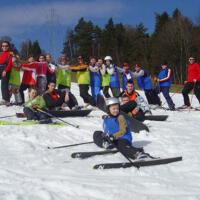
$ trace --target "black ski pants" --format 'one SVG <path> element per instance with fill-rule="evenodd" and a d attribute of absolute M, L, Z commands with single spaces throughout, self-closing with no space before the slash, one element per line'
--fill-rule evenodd
<path fill-rule="evenodd" d="M 141 152 L 143 152 L 143 149 L 141 148 L 137 148 L 132 146 L 132 144 L 130 144 L 128 140 L 124 139 L 118 139 L 113 141 L 114 145 L 112 146 L 116 147 L 117 150 L 128 157 L 132 159 L 136 159 L 136 153 Z M 105 133 L 104 133 L 101 131 L 95 131 L 93 135 L 93 139 L 95 144 L 100 147 L 103 148 L 103 144 L 106 140 Z"/>
<path fill-rule="evenodd" d="M 88 103 L 93 106 L 95 105 L 95 103 L 91 95 L 88 93 L 89 89 L 89 85 L 87 84 L 79 84 L 79 87 L 80 95 L 83 99 L 84 103 Z"/>
<path fill-rule="evenodd" d="M 184 105 L 190 106 L 191 104 L 189 97 L 189 95 L 188 95 L 194 88 L 194 93 L 200 104 L 200 82 L 195 82 L 197 83 L 191 82 L 187 82 L 189 83 L 186 83 L 182 91 L 182 93 L 184 100 Z"/>

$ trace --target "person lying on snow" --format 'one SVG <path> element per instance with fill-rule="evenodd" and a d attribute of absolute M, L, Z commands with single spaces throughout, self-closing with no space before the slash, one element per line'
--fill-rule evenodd
<path fill-rule="evenodd" d="M 50 123 L 52 122 L 50 118 L 49 120 L 49 116 L 48 116 L 41 111 L 39 110 L 42 110 L 46 108 L 46 105 L 44 100 L 43 97 L 37 94 L 37 90 L 32 88 L 30 88 L 28 94 L 29 98 L 28 102 L 26 102 L 23 110 L 25 115 L 27 118 L 27 120 L 37 120 L 41 122 L 39 123 Z"/>
<path fill-rule="evenodd" d="M 123 115 L 120 115 L 120 103 L 118 99 L 113 97 L 106 99 L 106 104 L 108 116 L 103 116 L 103 131 L 95 131 L 93 135 L 93 139 L 95 144 L 100 147 L 103 148 L 107 149 L 111 149 L 115 147 L 123 154 L 132 159 L 136 159 L 147 158 L 148 156 L 149 155 L 144 152 L 143 148 L 137 148 L 132 146 L 132 136 L 128 122 L 126 120 Z"/>
<path fill-rule="evenodd" d="M 78 103 L 75 97 L 70 91 L 66 89 L 67 90 L 58 90 L 54 88 L 56 88 L 56 84 L 53 82 L 49 82 L 48 87 L 48 89 L 43 96 L 47 109 L 52 110 L 73 110 L 80 109 L 80 106 L 79 108 Z"/>
<path fill-rule="evenodd" d="M 151 113 L 150 109 L 148 105 L 140 95 L 135 91 L 134 86 L 132 81 L 128 81 L 126 85 L 126 90 L 123 91 L 120 96 L 121 96 L 122 102 L 121 106 L 121 110 L 126 113 L 131 113 L 131 115 L 135 118 L 140 121 L 144 121 L 144 118 L 145 114 L 150 113 Z"/>

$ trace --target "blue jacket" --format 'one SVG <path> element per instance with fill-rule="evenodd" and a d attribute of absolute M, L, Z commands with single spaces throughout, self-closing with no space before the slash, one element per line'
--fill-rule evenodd
<path fill-rule="evenodd" d="M 120 82 L 117 68 L 112 64 L 109 66 L 105 66 L 109 69 L 110 68 L 114 68 L 114 72 L 111 76 L 110 74 L 110 87 L 113 88 L 120 88 Z"/>
<path fill-rule="evenodd" d="M 172 79 L 170 71 L 172 71 L 168 68 L 164 69 L 161 69 L 161 70 L 158 75 L 159 81 L 160 79 L 159 86 L 162 87 L 170 87 L 172 82 Z"/>
<path fill-rule="evenodd" d="M 107 116 L 109 117 L 104 118 L 103 124 L 104 132 L 105 133 L 111 136 L 113 135 L 119 131 L 119 124 L 118 119 L 117 117 L 113 117 Z M 127 123 L 127 129 L 123 136 L 119 137 L 122 139 L 125 139 L 129 141 L 131 144 L 132 142 L 132 136 L 129 126 L 128 121 Z"/>
<path fill-rule="evenodd" d="M 137 83 L 139 88 L 145 90 L 149 90 L 153 88 L 153 87 L 150 75 L 148 71 L 143 69 L 142 70 L 144 71 L 144 75 L 142 76 L 138 76 L 137 79 Z"/>
<path fill-rule="evenodd" d="M 122 77 L 122 87 L 124 91 L 126 88 L 127 81 L 131 80 L 132 82 L 133 80 L 133 76 L 131 72 L 130 71 L 127 73 L 123 72 Z"/>
<path fill-rule="evenodd" d="M 101 76 L 99 72 L 90 72 L 90 83 L 91 87 L 101 87 Z"/>

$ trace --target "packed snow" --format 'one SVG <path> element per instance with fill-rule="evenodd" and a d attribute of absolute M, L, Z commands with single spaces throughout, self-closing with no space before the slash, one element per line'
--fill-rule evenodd
<path fill-rule="evenodd" d="M 131 200 L 135 199 L 142 200 L 149 200 L 153 199 L 164 200 L 200 200 L 200 112 L 196 111 L 173 112 L 161 110 L 153 111 L 153 114 L 169 114 L 168 120 L 164 122 L 144 121 L 150 128 L 150 132 L 143 131 L 138 134 L 134 134 L 134 145 L 139 147 L 143 146 L 145 151 L 155 156 L 165 157 L 178 156 L 183 156 L 183 161 L 170 164 L 143 168 L 139 170 L 135 168 L 104 170 L 94 170 L 92 165 L 108 162 L 119 162 L 126 161 L 120 153 L 112 155 L 98 156 L 82 160 L 71 158 L 71 153 L 79 151 L 96 151 L 101 149 L 92 144 L 54 150 L 46 148 L 50 147 L 91 141 L 94 130 L 101 130 L 102 118 L 103 112 L 96 110 L 91 112 L 88 117 L 67 118 L 63 119 L 74 124 L 80 125 L 79 129 L 69 126 L 55 126 L 43 125 L 21 126 L 0 126 L 0 200 L 125 200 Z M 22 108 L 16 106 L 10 107 L 0 106 L 0 117 L 8 115 L 13 115 L 17 112 L 22 112 Z M 183 102 L 181 94 L 177 94 L 172 97 L 177 107 L 181 106 Z M 79 94 L 77 85 L 73 84 L 72 91 L 77 97 L 80 103 L 83 104 L 82 99 L 77 95 Z M 16 121 L 22 121 L 14 116 L 3 120 Z M 192 104 L 198 106 L 198 104 L 194 96 Z"/>

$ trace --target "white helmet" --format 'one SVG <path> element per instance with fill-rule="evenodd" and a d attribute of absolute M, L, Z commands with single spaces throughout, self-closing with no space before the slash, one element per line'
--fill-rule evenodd
<path fill-rule="evenodd" d="M 111 105 L 120 104 L 120 103 L 119 99 L 114 97 L 111 97 L 107 99 L 106 102 L 106 107 L 109 107 Z"/>
<path fill-rule="evenodd" d="M 108 60 L 112 61 L 112 57 L 110 56 L 106 56 L 104 59 L 105 61 Z"/>

